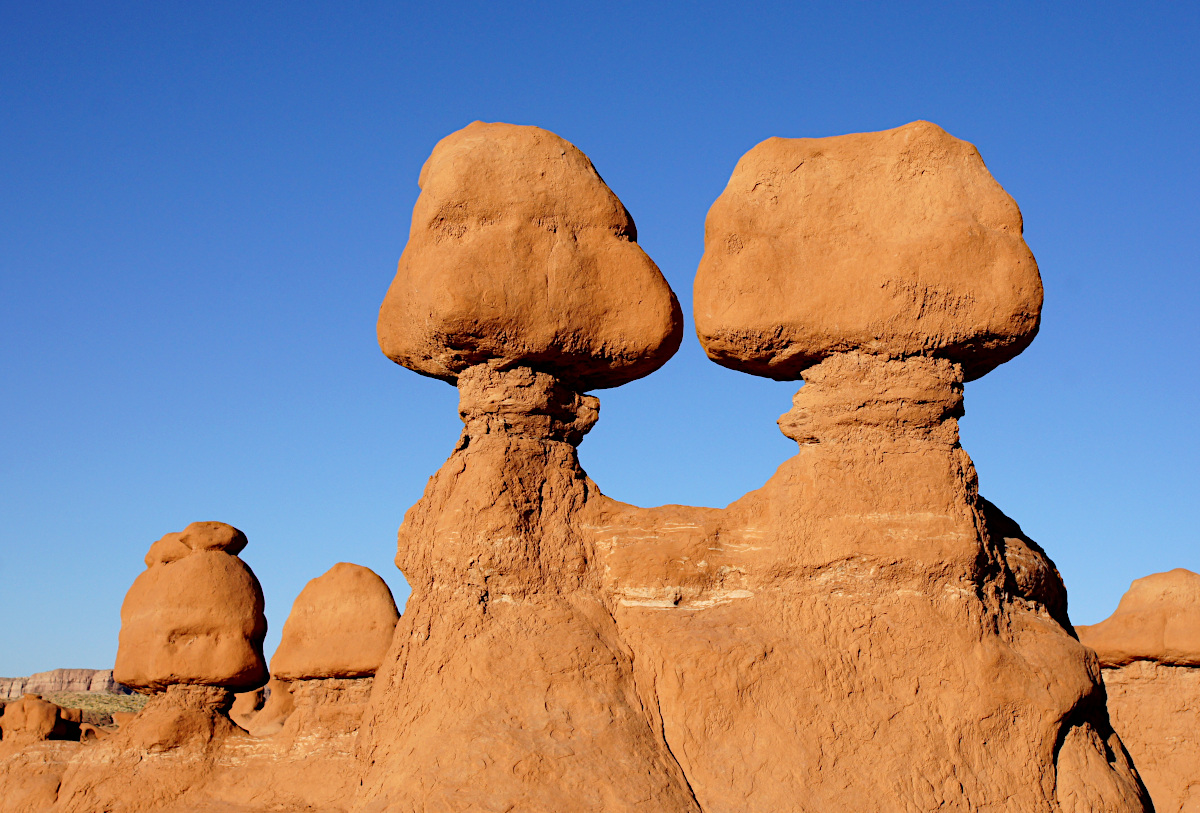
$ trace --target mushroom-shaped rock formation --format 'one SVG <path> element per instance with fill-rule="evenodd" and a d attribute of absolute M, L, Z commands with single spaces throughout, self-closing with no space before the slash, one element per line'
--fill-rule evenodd
<path fill-rule="evenodd" d="M 222 523 L 194 523 L 181 533 L 168 535 L 152 545 L 147 570 L 138 576 L 127 594 L 121 610 L 122 623 L 114 677 L 120 683 L 147 694 L 178 684 L 222 687 L 234 690 L 247 690 L 265 684 L 268 676 L 261 645 L 266 631 L 262 590 L 251 570 L 231 550 L 240 551 L 246 540 L 240 531 Z M 189 532 L 197 526 L 209 526 L 201 539 L 207 542 L 228 538 L 227 547 L 189 546 Z"/>
<path fill-rule="evenodd" d="M 413 589 L 376 682 L 360 739 L 368 766 L 359 798 L 382 809 L 698 812 L 654 709 L 638 691 L 631 653 L 620 639 L 600 589 L 595 550 L 575 524 L 595 489 L 579 466 L 576 446 L 598 417 L 598 400 L 581 392 L 622 384 L 659 368 L 678 346 L 681 320 L 676 298 L 655 266 L 637 245 L 632 219 L 581 152 L 559 137 L 538 128 L 476 123 L 440 141 L 422 171 L 410 238 L 379 315 L 379 339 L 385 354 L 414 371 L 457 382 L 464 433 L 457 447 L 400 527 L 396 561 Z"/>
<path fill-rule="evenodd" d="M 137 577 L 122 606 L 118 652 L 114 674 L 117 681 L 153 698 L 123 731 L 146 747 L 171 748 L 197 736 L 203 739 L 235 731 L 226 714 L 232 704 L 234 692 L 250 690 L 267 683 L 268 675 L 261 645 L 266 631 L 263 594 L 256 577 L 236 554 L 246 545 L 242 532 L 221 522 L 192 523 L 184 532 L 168 535 L 151 546 L 147 569 Z"/>
<path fill-rule="evenodd" d="M 1182 568 L 1135 580 L 1111 617 L 1097 625 L 1076 627 L 1082 642 L 1096 650 L 1100 658 L 1112 721 L 1148 788 L 1158 813 L 1179 813 L 1200 810 L 1200 742 L 1195 735 L 1200 729 L 1200 575 Z"/>
<path fill-rule="evenodd" d="M 467 368 L 490 362 L 502 369 L 524 366 L 567 380 L 576 391 L 612 387 L 646 375 L 661 366 L 680 346 L 682 320 L 677 300 L 656 266 L 637 244 L 633 220 L 581 150 L 556 135 L 538 127 L 476 122 L 440 140 L 420 173 L 421 193 L 414 208 L 410 236 L 377 320 L 380 346 L 388 357 L 418 372 L 452 382 Z"/>
<path fill-rule="evenodd" d="M 1042 289 L 1035 260 L 1022 238 L 1022 220 L 1016 204 L 988 172 L 976 148 L 930 123 L 918 121 L 890 131 L 823 138 L 769 138 L 743 156 L 707 217 L 704 254 L 695 281 L 694 316 L 699 337 L 711 359 L 731 368 L 783 380 L 797 379 L 805 369 L 835 353 L 854 349 L 891 358 L 930 354 L 961 364 L 969 381 L 1018 354 L 1030 343 L 1039 325 Z"/>
<path fill-rule="evenodd" d="M 383 579 L 366 567 L 344 562 L 335 565 L 323 575 L 309 582 L 296 599 L 283 629 L 281 642 L 271 661 L 271 675 L 284 680 L 322 678 L 360 678 L 373 676 L 390 645 L 399 615 L 392 594 Z"/>
<path fill-rule="evenodd" d="M 805 381 L 779 426 L 799 447 L 764 486 L 723 509 L 638 509 L 593 497 L 575 525 L 594 541 L 618 629 L 654 698 L 666 738 L 701 809 L 998 809 L 1032 811 L 1145 811 L 1148 798 L 1108 721 L 1095 663 L 1070 630 L 1062 581 L 1045 552 L 994 506 L 980 498 L 973 463 L 958 443 L 964 379 L 981 375 L 1027 346 L 1038 326 L 1042 289 L 1015 204 L 987 173 L 975 149 L 927 123 L 917 123 L 897 130 L 824 139 L 768 140 L 744 157 L 709 215 L 694 299 L 697 331 L 710 356 L 721 364 L 757 375 Z"/>

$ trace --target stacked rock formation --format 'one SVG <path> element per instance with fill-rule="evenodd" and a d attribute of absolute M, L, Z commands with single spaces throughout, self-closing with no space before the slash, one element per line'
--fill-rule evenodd
<path fill-rule="evenodd" d="M 270 698 L 261 724 L 254 722 L 251 732 L 261 736 L 283 728 L 294 735 L 311 734 L 324 736 L 356 732 L 370 693 L 374 675 L 390 645 L 399 615 L 392 595 L 384 580 L 368 568 L 343 562 L 308 583 L 297 597 L 283 629 L 281 642 L 271 661 Z"/>
<path fill-rule="evenodd" d="M 1102 665 L 1112 723 L 1127 746 L 1159 813 L 1200 811 L 1200 744 L 1195 733 L 1200 730 L 1200 575 L 1181 568 L 1135 580 L 1111 617 L 1097 625 L 1077 627 L 1081 641 L 1096 650 Z"/>
<path fill-rule="evenodd" d="M 380 347 L 399 364 L 457 385 L 463 436 L 400 527 L 396 559 L 413 592 L 399 621 L 385 584 L 367 570 L 342 563 L 304 588 L 286 624 L 263 708 L 262 593 L 238 555 L 246 538 L 228 525 L 201 522 L 155 543 L 124 605 L 116 679 L 154 696 L 117 734 L 92 744 L 41 742 L 0 763 L 0 810 L 115 811 L 488 811 L 644 813 L 763 810 L 1001 810 L 1025 813 L 1120 813 L 1150 810 L 1149 798 L 1108 718 L 1098 659 L 1071 630 L 1063 581 L 1044 551 L 977 491 L 975 471 L 957 436 L 965 383 L 1013 357 L 1035 336 L 1042 289 L 1015 204 L 990 176 L 974 148 L 921 121 L 896 130 L 826 139 L 771 139 L 745 155 L 710 213 L 695 295 L 697 333 L 712 359 L 744 373 L 805 381 L 779 426 L 799 447 L 764 485 L 725 508 L 637 507 L 606 498 L 581 468 L 576 448 L 600 415 L 593 389 L 618 386 L 655 371 L 679 346 L 682 320 L 674 293 L 638 244 L 632 218 L 579 149 L 540 128 L 476 123 L 440 141 L 422 171 L 410 238 L 378 317 Z M 257 734 L 288 730 L 297 736 L 242 736 L 227 716 L 234 691 L 244 692 L 238 715 Z M 1167 620 L 1155 652 L 1185 652 Z M 321 709 L 357 709 L 331 724 Z"/>
<path fill-rule="evenodd" d="M 697 331 L 711 357 L 738 370 L 806 382 L 780 427 L 800 448 L 766 485 L 723 510 L 675 506 L 644 510 L 606 499 L 580 468 L 574 447 L 597 418 L 598 402 L 583 392 L 650 372 L 674 349 L 674 298 L 633 248 L 627 217 L 577 150 L 541 130 L 477 124 L 442 141 L 425 167 L 410 240 L 379 318 L 380 344 L 387 356 L 421 373 L 457 382 L 465 433 L 400 529 L 397 561 L 414 589 L 373 696 L 361 801 L 373 809 L 669 810 L 996 809 L 1031 811 L 1134 811 L 1148 808 L 1146 794 L 1107 718 L 1096 664 L 1070 630 L 1061 578 L 1040 548 L 978 494 L 973 466 L 957 441 L 963 384 L 1019 353 L 1035 336 L 1042 288 L 1015 203 L 991 178 L 974 148 L 923 122 L 893 131 L 828 139 L 772 139 L 745 156 L 710 214 L 695 294 Z M 595 308 L 556 289 L 563 284 L 604 291 Z"/>
<path fill-rule="evenodd" d="M 253 689 L 266 683 L 268 676 L 262 646 L 266 628 L 261 587 L 249 567 L 236 555 L 248 544 L 243 532 L 221 522 L 195 522 L 181 532 L 168 534 L 153 544 L 145 558 L 147 569 L 139 575 L 127 594 L 121 610 L 122 625 L 114 674 L 117 682 L 151 696 L 150 702 L 122 732 L 145 746 L 168 750 L 194 737 L 204 741 L 235 731 L 227 716 L 235 692 Z"/>

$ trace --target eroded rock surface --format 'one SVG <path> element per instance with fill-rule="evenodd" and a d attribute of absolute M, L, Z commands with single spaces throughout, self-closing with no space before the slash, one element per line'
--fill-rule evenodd
<path fill-rule="evenodd" d="M 1112 616 L 1097 625 L 1077 627 L 1082 642 L 1095 649 L 1104 668 L 1103 673 L 1113 724 L 1131 754 L 1159 813 L 1200 812 L 1200 665 L 1200 575 L 1181 568 L 1135 580 Z"/>
<path fill-rule="evenodd" d="M 417 372 L 454 382 L 465 369 L 494 360 L 505 368 L 522 365 L 573 381 L 581 390 L 615 386 L 651 373 L 675 353 L 682 335 L 682 317 L 675 296 L 655 265 L 637 244 L 633 219 L 582 152 L 559 136 L 537 127 L 477 122 L 439 141 L 418 179 L 422 190 L 414 209 L 410 236 L 379 314 L 378 337 L 385 355 Z"/>
<path fill-rule="evenodd" d="M 281 642 L 271 660 L 271 675 L 285 680 L 370 677 L 374 675 L 391 642 L 399 614 L 389 588 L 380 577 L 368 568 L 344 562 L 337 564 L 322 576 L 309 582 L 296 599 L 283 629 Z"/>
<path fill-rule="evenodd" d="M 474 124 L 442 141 L 425 167 L 408 246 L 379 316 L 380 346 L 391 359 L 457 385 L 464 434 L 399 529 L 396 560 L 413 591 L 374 677 L 275 678 L 246 735 L 227 719 L 233 688 L 254 688 L 226 665 L 206 673 L 166 645 L 162 662 L 133 657 L 140 685 L 168 688 L 114 736 L 95 743 L 42 743 L 0 763 L 0 784 L 65 811 L 469 811 L 694 813 L 723 811 L 934 810 L 1101 813 L 1150 810 L 1145 790 L 1108 718 L 1098 659 L 1074 637 L 1060 576 L 1041 547 L 978 493 L 974 468 L 957 435 L 965 382 L 1020 352 L 1037 330 L 1041 296 L 1036 267 L 1020 236 L 1020 215 L 970 147 L 925 123 L 891 132 L 756 147 L 712 210 L 696 297 L 698 331 L 714 359 L 750 373 L 806 380 L 779 426 L 799 446 L 764 485 L 723 509 L 676 506 L 640 508 L 606 498 L 581 468 L 576 448 L 599 417 L 599 401 L 586 390 L 621 384 L 660 367 L 678 343 L 678 305 L 659 272 L 635 244 L 632 220 L 583 155 L 557 136 L 535 128 Z M 241 649 L 255 630 L 197 612 L 187 627 L 175 617 L 131 611 L 132 640 L 163 641 L 159 629 L 201 629 L 200 642 L 221 654 L 226 629 Z M 211 530 L 159 543 L 147 574 L 232 554 Z M 169 605 L 166 575 L 158 575 L 137 594 Z M 164 730 L 191 733 L 173 747 L 157 721 L 190 713 Z"/>
<path fill-rule="evenodd" d="M 976 148 L 928 122 L 918 121 L 890 131 L 823 138 L 768 138 L 740 159 L 725 190 L 709 211 L 705 231 L 705 251 L 695 282 L 694 314 L 699 338 L 712 359 L 728 367 L 788 381 L 837 351 L 862 350 L 876 355 L 909 356 L 935 352 L 962 365 L 966 381 L 976 378 L 1025 349 L 1037 331 L 1043 290 L 1035 260 L 1022 238 L 1022 219 L 1016 204 L 988 172 Z"/>
<path fill-rule="evenodd" d="M 1061 578 L 1040 547 L 977 493 L 974 468 L 957 441 L 963 384 L 1019 352 L 1036 333 L 1042 295 L 1036 267 L 1020 236 L 1020 214 L 969 147 L 928 124 L 806 147 L 797 162 L 778 144 L 774 170 L 820 170 L 798 183 L 750 168 L 761 156 L 745 158 L 711 217 L 696 294 L 698 331 L 713 358 L 740 370 L 806 381 L 780 426 L 800 447 L 765 486 L 722 510 L 673 506 L 645 510 L 606 499 L 580 469 L 574 447 L 596 418 L 599 405 L 574 382 L 503 353 L 458 374 L 464 437 L 400 528 L 397 562 L 414 589 L 372 699 L 364 755 L 371 762 L 360 797 L 365 809 L 680 810 L 979 809 L 1030 811 L 1136 811 L 1148 809 L 1145 792 L 1107 718 L 1097 663 L 1070 630 Z M 777 186 L 753 206 L 732 200 L 769 183 Z"/>

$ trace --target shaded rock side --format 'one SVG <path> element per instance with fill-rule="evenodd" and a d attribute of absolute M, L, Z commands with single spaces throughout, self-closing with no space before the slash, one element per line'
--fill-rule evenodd
<path fill-rule="evenodd" d="M 468 367 L 495 360 L 502 368 L 523 365 L 571 382 L 578 391 L 613 386 L 644 376 L 661 366 L 679 348 L 683 319 L 676 298 L 656 266 L 638 245 L 632 218 L 583 153 L 559 136 L 536 127 L 476 122 L 438 142 L 418 179 L 422 190 L 414 208 L 410 236 L 378 317 L 379 346 L 389 358 L 418 372 L 452 382 Z"/>
<path fill-rule="evenodd" d="M 953 137 L 932 123 L 918 121 L 893 130 L 822 138 L 769 138 L 744 155 L 706 218 L 704 255 L 695 280 L 694 311 L 697 333 L 711 359 L 731 368 L 783 380 L 797 379 L 804 369 L 836 352 L 854 350 L 895 357 L 933 353 L 961 364 L 969 381 L 1021 352 L 1039 328 L 1042 288 L 1035 260 L 1022 238 L 1022 220 L 1015 201 L 991 178 L 975 146 Z"/>
<path fill-rule="evenodd" d="M 961 370 L 946 360 L 918 358 L 901 361 L 855 354 L 834 356 L 811 369 L 781 427 L 801 440 L 797 456 L 785 462 L 765 486 L 721 510 L 671 506 L 646 510 L 597 497 L 578 516 L 595 543 L 619 631 L 635 654 L 639 685 L 652 687 L 670 749 L 676 755 L 702 810 L 876 810 L 1137 811 L 1149 809 L 1142 786 L 1106 714 L 1098 665 L 1065 625 L 1065 592 L 1052 563 L 1007 517 L 978 496 L 974 467 L 958 443 L 956 414 L 961 414 Z"/>
<path fill-rule="evenodd" d="M 52 740 L 78 740 L 80 735 L 81 714 L 79 710 L 62 708 L 36 694 L 25 694 L 22 698 L 7 702 L 0 713 L 0 741 L 9 746 Z"/>
<path fill-rule="evenodd" d="M 271 675 L 284 680 L 319 678 L 352 678 L 373 676 L 391 642 L 399 615 L 392 595 L 386 583 L 370 569 L 349 563 L 338 563 L 323 575 L 310 581 L 296 598 L 283 629 L 281 642 L 271 660 Z"/>
<path fill-rule="evenodd" d="M 1104 668 L 1103 674 L 1113 723 L 1134 760 L 1159 813 L 1200 812 L 1200 724 L 1200 575 L 1181 568 L 1136 579 L 1111 617 L 1098 624 L 1078 627 L 1081 642 L 1095 649 Z"/>
<path fill-rule="evenodd" d="M 1142 659 L 1124 666 L 1104 669 L 1104 680 L 1108 694 L 1108 707 L 1114 727 L 1127 747 L 1150 794 L 1157 813 L 1200 813 L 1200 740 L 1196 737 L 1200 728 L 1200 668 L 1165 665 Z"/>

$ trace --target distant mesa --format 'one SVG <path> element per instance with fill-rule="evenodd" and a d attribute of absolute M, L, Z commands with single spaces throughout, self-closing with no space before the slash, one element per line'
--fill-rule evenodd
<path fill-rule="evenodd" d="M 27 677 L 7 678 L 0 678 L 0 699 L 17 699 L 27 693 L 45 695 L 63 692 L 127 694 L 132 691 L 115 681 L 112 669 L 57 669 L 36 673 Z"/>

